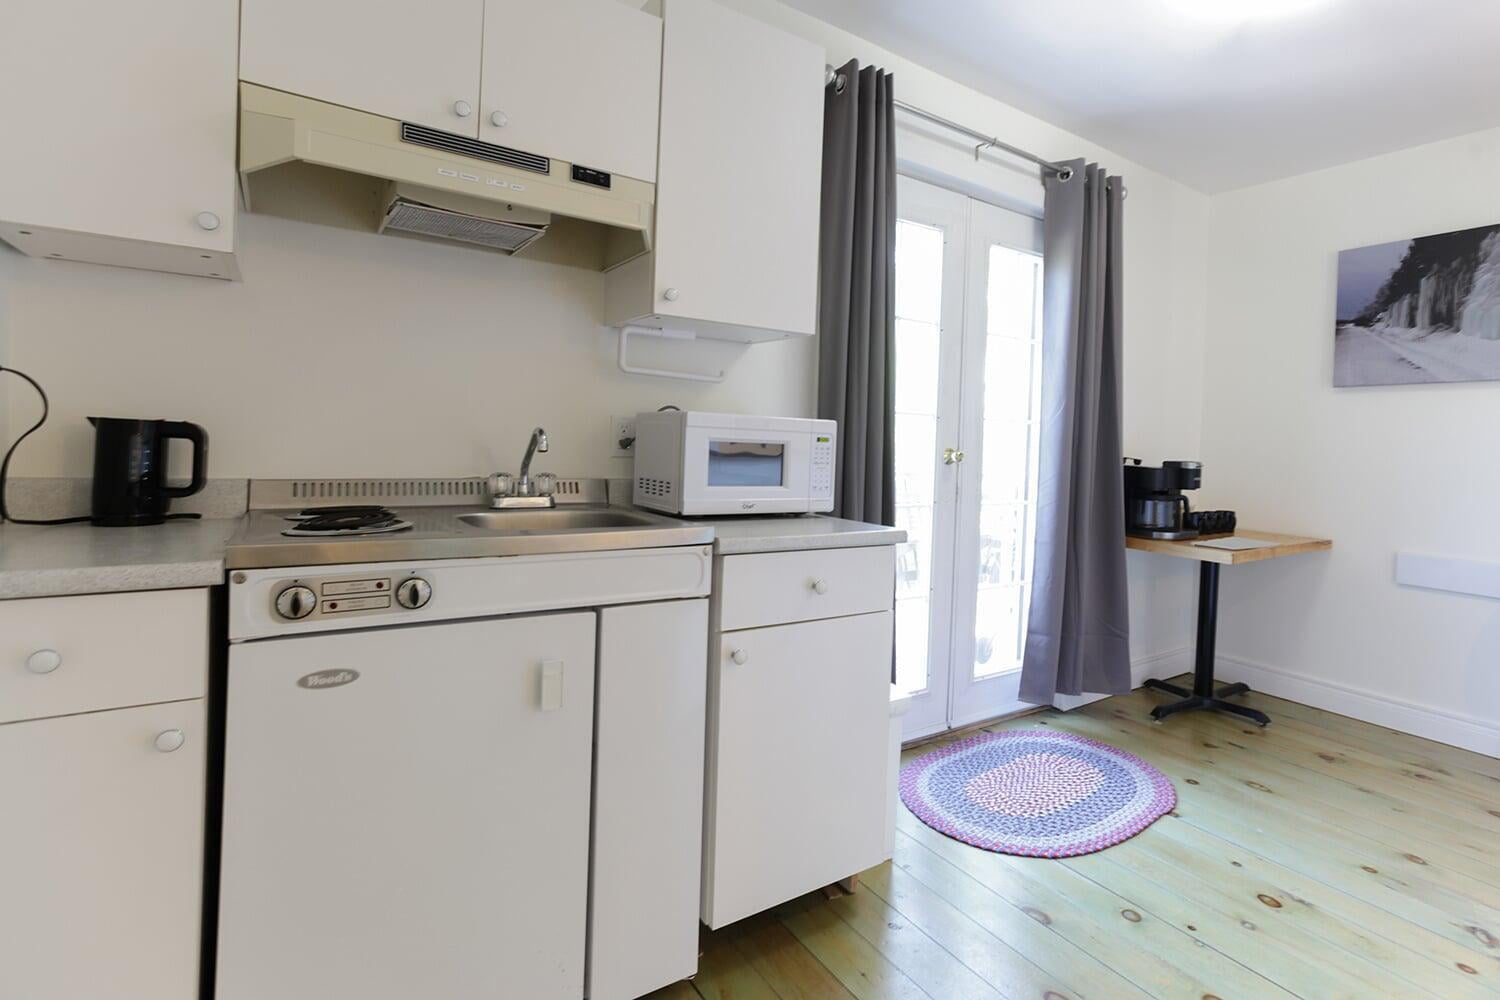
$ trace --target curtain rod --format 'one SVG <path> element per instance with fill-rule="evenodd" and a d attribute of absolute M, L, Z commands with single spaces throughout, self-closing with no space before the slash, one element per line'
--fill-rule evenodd
<path fill-rule="evenodd" d="M 995 148 L 1035 164 L 1044 170 L 1050 170 L 1064 182 L 1072 176 L 1072 169 L 1045 159 L 1031 152 L 1004 142 L 997 138 L 975 130 L 923 109 L 896 99 L 893 103 L 896 109 L 978 141 L 974 149 L 975 159 L 986 148 Z M 830 65 L 825 65 L 825 82 L 834 85 L 836 93 L 841 93 L 846 82 L 845 76 Z"/>

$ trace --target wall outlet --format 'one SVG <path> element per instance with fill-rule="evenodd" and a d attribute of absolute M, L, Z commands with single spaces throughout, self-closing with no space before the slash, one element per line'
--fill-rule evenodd
<path fill-rule="evenodd" d="M 630 458 L 634 455 L 633 447 L 635 435 L 636 418 L 633 414 L 629 416 L 614 416 L 610 418 L 610 453 L 612 457 L 621 458 Z"/>

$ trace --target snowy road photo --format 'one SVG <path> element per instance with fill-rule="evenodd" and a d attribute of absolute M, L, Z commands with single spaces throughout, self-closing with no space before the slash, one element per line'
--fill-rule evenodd
<path fill-rule="evenodd" d="M 1490 226 L 1345 251 L 1339 255 L 1338 318 L 1335 327 L 1334 386 L 1355 386 L 1488 380 L 1500 379 L 1500 226 Z"/>

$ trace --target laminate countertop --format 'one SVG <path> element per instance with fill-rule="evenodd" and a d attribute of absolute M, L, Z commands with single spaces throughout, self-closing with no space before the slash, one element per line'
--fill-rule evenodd
<path fill-rule="evenodd" d="M 243 522 L 241 518 L 203 518 L 135 528 L 104 528 L 83 524 L 40 526 L 7 523 L 0 526 L 0 600 L 95 593 L 173 589 L 214 586 L 224 582 L 226 542 Z M 907 538 L 901 529 L 817 515 L 792 517 L 693 519 L 693 523 L 711 525 L 715 531 L 715 550 L 719 555 L 899 544 Z"/>
<path fill-rule="evenodd" d="M 818 515 L 767 517 L 692 518 L 693 523 L 712 525 L 715 532 L 714 551 L 719 555 L 887 545 L 894 545 L 906 541 L 906 531 L 892 527 Z"/>
<path fill-rule="evenodd" d="M 0 526 L 0 600 L 110 592 L 158 590 L 214 586 L 224 582 L 224 552 L 227 539 L 241 523 L 241 518 L 207 518 L 199 520 L 177 520 L 145 527 L 105 528 L 82 524 L 42 526 L 7 523 Z"/>

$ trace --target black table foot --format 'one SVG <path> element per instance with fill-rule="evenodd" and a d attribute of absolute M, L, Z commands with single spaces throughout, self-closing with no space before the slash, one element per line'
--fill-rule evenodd
<path fill-rule="evenodd" d="M 1149 689 L 1158 690 L 1174 695 L 1180 698 L 1188 698 L 1192 696 L 1192 692 L 1188 689 L 1155 678 L 1145 680 L 1143 686 Z"/>
<path fill-rule="evenodd" d="M 1222 695 L 1230 693 L 1235 694 L 1245 693 L 1248 689 L 1242 684 L 1235 684 L 1228 687 L 1217 696 L 1199 696 L 1190 694 L 1181 700 L 1156 707 L 1151 712 L 1152 720 L 1158 723 L 1173 715 L 1188 711 L 1203 710 L 1219 711 L 1243 717 L 1250 720 L 1263 727 L 1269 724 L 1270 720 L 1268 716 L 1258 710 L 1224 700 Z M 1241 689 L 1231 691 L 1231 687 Z"/>

